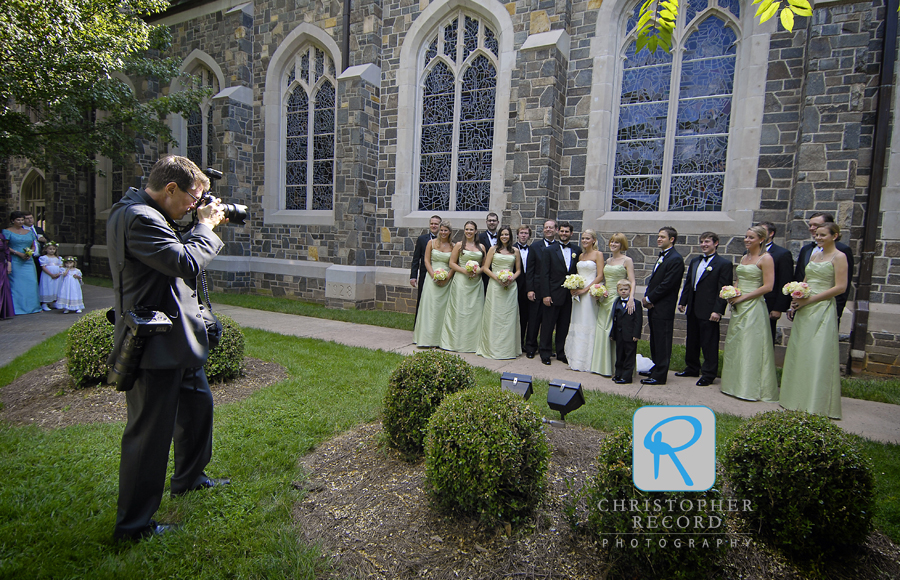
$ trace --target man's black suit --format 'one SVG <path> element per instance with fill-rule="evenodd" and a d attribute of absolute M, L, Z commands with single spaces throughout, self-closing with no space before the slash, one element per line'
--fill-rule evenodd
<path fill-rule="evenodd" d="M 634 310 L 632 314 L 627 313 L 627 303 L 617 298 L 613 311 L 613 320 L 609 338 L 614 339 L 616 346 L 615 376 L 628 382 L 632 381 L 636 363 L 637 341 L 642 334 L 643 324 L 642 307 L 640 302 L 634 301 Z"/>
<path fill-rule="evenodd" d="M 549 243 L 543 238 L 531 243 L 528 260 L 533 260 L 533 267 L 528 267 L 525 272 L 526 278 L 525 286 L 527 292 L 535 292 L 535 301 L 530 303 L 528 327 L 525 343 L 524 351 L 532 355 L 538 351 L 539 347 L 538 343 L 541 324 L 545 307 L 542 300 L 543 296 L 543 289 L 541 283 L 542 260 Z M 551 241 L 551 245 L 555 242 Z"/>
<path fill-rule="evenodd" d="M 682 256 L 672 247 L 667 251 L 651 276 L 644 297 L 653 305 L 648 310 L 647 316 L 650 329 L 650 337 L 651 357 L 654 364 L 650 376 L 661 384 L 666 382 L 670 361 L 674 327 L 674 314 L 678 298 L 678 294 L 685 268 Z"/>
<path fill-rule="evenodd" d="M 844 293 L 835 297 L 837 317 L 839 321 L 848 299 L 851 288 L 854 263 L 853 255 L 848 245 L 839 242 L 835 242 L 835 247 L 845 255 L 847 259 L 847 286 Z M 796 268 L 794 272 L 794 281 L 802 281 L 805 279 L 805 269 L 810 259 L 813 250 L 816 246 L 816 242 L 810 242 L 802 247 L 797 259 Z"/>
<path fill-rule="evenodd" d="M 782 287 L 793 279 L 794 263 L 790 251 L 773 243 L 767 248 L 767 252 L 772 256 L 774 263 L 774 283 L 773 290 L 764 296 L 768 312 L 777 311 L 783 313 L 790 309 L 791 298 L 787 295 L 783 295 Z M 773 344 L 775 340 L 777 319 L 770 318 L 770 322 Z"/>
<path fill-rule="evenodd" d="M 477 234 L 476 241 L 484 246 L 486 252 L 491 250 L 489 249 L 497 244 L 497 240 L 496 234 L 493 239 L 489 236 L 487 230 L 483 230 Z M 490 277 L 486 274 L 482 273 L 482 280 L 485 294 L 486 292 Z"/>
<path fill-rule="evenodd" d="M 424 263 L 424 255 L 427 244 L 433 238 L 430 231 L 418 237 L 415 246 L 410 275 L 410 280 L 417 279 L 417 300 L 415 313 L 417 318 L 424 280 L 427 273 L 427 269 Z"/>
<path fill-rule="evenodd" d="M 203 368 L 209 352 L 208 336 L 196 290 L 196 277 L 209 265 L 224 244 L 207 225 L 198 224 L 185 234 L 176 233 L 176 225 L 147 193 L 131 188 L 111 210 L 107 226 L 107 238 L 110 249 L 110 265 L 116 303 L 115 345 L 108 362 L 112 367 L 121 349 L 126 328 L 122 314 L 138 305 L 165 312 L 174 323 L 170 332 L 147 338 L 134 386 L 127 394 L 127 423 L 122 437 L 118 507 L 114 536 L 118 538 L 137 538 L 151 531 L 149 521 L 159 506 L 164 489 L 169 450 L 174 437 L 174 470 L 170 489 L 173 495 L 189 491 L 207 479 L 203 471 L 212 456 L 213 400 Z"/>
<path fill-rule="evenodd" d="M 537 303 L 528 300 L 527 294 L 530 289 L 528 284 L 529 272 L 533 271 L 535 263 L 535 257 L 531 247 L 526 244 L 523 248 L 517 242 L 516 247 L 519 248 L 523 270 L 523 274 L 519 278 L 520 282 L 517 284 L 519 312 L 521 332 L 521 343 L 523 351 L 528 352 L 526 345 L 527 330 L 532 316 L 532 310 L 537 310 Z"/>
<path fill-rule="evenodd" d="M 553 351 L 553 332 L 556 331 L 555 344 L 557 358 L 565 358 L 565 344 L 571 318 L 572 300 L 570 291 L 562 286 L 567 275 L 576 273 L 576 266 L 581 249 L 573 244 L 565 245 L 572 251 L 568 268 L 563 253 L 563 245 L 558 242 L 554 243 L 545 249 L 541 259 L 541 272 L 540 281 L 543 297 L 550 297 L 552 304 L 544 307 L 541 328 L 540 353 L 542 360 L 549 361 Z"/>
<path fill-rule="evenodd" d="M 718 373 L 718 347 L 720 339 L 720 322 L 709 320 L 713 312 L 723 316 L 727 306 L 727 301 L 719 297 L 720 288 L 733 283 L 733 264 L 716 253 L 701 271 L 695 287 L 694 281 L 698 270 L 703 262 L 704 256 L 694 257 L 690 262 L 679 302 L 680 306 L 686 307 L 687 327 L 685 360 L 686 364 L 685 372 L 694 375 L 699 375 L 711 382 L 715 379 Z M 700 358 L 701 351 L 704 359 L 701 367 Z"/>

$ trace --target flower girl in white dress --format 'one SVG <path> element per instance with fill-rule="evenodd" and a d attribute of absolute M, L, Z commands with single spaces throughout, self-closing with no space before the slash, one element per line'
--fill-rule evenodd
<path fill-rule="evenodd" d="M 58 255 L 58 245 L 51 241 L 44 245 L 44 254 L 39 259 L 39 263 L 41 267 L 42 271 L 39 284 L 39 293 L 43 311 L 50 311 L 49 305 L 54 303 L 57 299 L 61 275 L 64 271 L 62 261 Z"/>
<path fill-rule="evenodd" d="M 75 267 L 77 262 L 77 258 L 69 256 L 64 259 L 64 272 L 61 277 L 56 307 L 62 309 L 64 313 L 68 313 L 73 310 L 78 313 L 82 312 L 84 305 L 81 285 L 83 284 L 81 271 Z"/>

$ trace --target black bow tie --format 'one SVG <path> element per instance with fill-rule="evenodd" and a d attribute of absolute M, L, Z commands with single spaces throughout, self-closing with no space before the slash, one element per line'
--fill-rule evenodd
<path fill-rule="evenodd" d="M 667 251 L 664 250 L 659 253 L 659 257 L 663 257 L 665 256 Z"/>

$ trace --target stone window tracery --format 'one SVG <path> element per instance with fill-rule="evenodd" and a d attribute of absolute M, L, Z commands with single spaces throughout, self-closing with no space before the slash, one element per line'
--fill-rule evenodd
<path fill-rule="evenodd" d="M 418 141 L 418 209 L 424 211 L 487 211 L 490 203 L 491 176 L 494 135 L 498 58 L 498 44 L 495 33 L 480 19 L 457 11 L 434 32 L 424 47 L 419 106 L 420 129 Z"/>
<path fill-rule="evenodd" d="M 199 107 L 195 108 L 186 119 L 186 156 L 201 168 L 205 168 L 214 165 L 215 161 L 214 151 L 215 137 L 215 127 L 213 123 L 213 103 L 211 97 L 204 100 Z M 198 81 L 197 87 L 211 88 L 212 95 L 218 94 L 220 88 L 215 75 L 206 67 L 199 64 L 191 73 Z"/>
<path fill-rule="evenodd" d="M 285 83 L 288 88 L 285 100 L 285 137 L 284 210 L 332 210 L 334 197 L 334 177 L 336 84 L 334 80 L 334 67 L 331 58 L 321 49 L 310 46 L 297 53 L 294 66 L 289 69 L 285 77 Z"/>
<path fill-rule="evenodd" d="M 723 194 L 735 72 L 739 7 L 738 0 L 691 0 L 685 3 L 673 36 L 673 50 L 669 53 L 659 48 L 652 54 L 645 49 L 635 54 L 634 33 L 640 3 L 629 17 L 627 25 L 628 33 L 624 47 L 613 184 L 612 211 L 721 211 Z"/>

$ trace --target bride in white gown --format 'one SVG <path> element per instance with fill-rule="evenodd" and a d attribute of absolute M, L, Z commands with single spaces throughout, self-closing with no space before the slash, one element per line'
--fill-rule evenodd
<path fill-rule="evenodd" d="M 582 252 L 576 265 L 577 273 L 586 280 L 585 288 L 571 291 L 573 298 L 570 327 L 566 345 L 566 355 L 571 369 L 590 372 L 595 332 L 597 323 L 598 301 L 588 293 L 590 286 L 601 283 L 603 278 L 604 256 L 598 249 L 596 233 L 588 229 L 583 232 L 580 239 Z"/>

